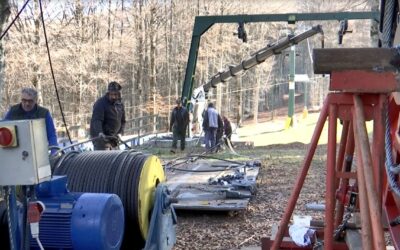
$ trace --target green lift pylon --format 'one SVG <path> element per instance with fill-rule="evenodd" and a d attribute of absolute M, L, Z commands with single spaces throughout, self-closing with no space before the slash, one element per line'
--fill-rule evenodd
<path fill-rule="evenodd" d="M 289 127 L 293 127 L 294 123 L 294 117 L 295 97 L 295 60 L 296 54 L 295 49 L 295 45 L 292 45 L 289 54 L 289 91 L 288 112 L 288 116 L 285 123 L 285 129 L 288 129 Z"/>

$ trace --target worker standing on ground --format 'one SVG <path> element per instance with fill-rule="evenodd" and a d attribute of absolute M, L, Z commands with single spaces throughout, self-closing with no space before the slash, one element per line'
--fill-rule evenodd
<path fill-rule="evenodd" d="M 216 135 L 218 127 L 218 113 L 216 109 L 214 107 L 213 103 L 209 103 L 207 109 L 204 114 L 203 123 L 203 129 L 205 132 L 205 145 L 207 152 L 211 153 L 215 148 L 216 144 Z"/>
<path fill-rule="evenodd" d="M 108 89 L 107 93 L 96 101 L 93 107 L 93 111 L 90 126 L 90 134 L 91 138 L 97 138 L 93 140 L 94 150 L 107 150 L 116 149 L 118 145 L 119 134 L 123 134 L 124 130 L 125 122 L 125 112 L 123 104 L 121 99 L 121 95 L 120 91 L 122 87 L 119 83 L 113 81 L 108 84 Z"/>
<path fill-rule="evenodd" d="M 173 110 L 171 114 L 170 125 L 170 131 L 173 132 L 173 140 L 171 152 L 174 153 L 177 148 L 177 141 L 180 140 L 180 147 L 182 152 L 185 148 L 185 142 L 187 127 L 189 123 L 189 114 L 186 108 L 182 106 L 181 100 L 177 98 L 176 102 L 176 106 Z"/>
<path fill-rule="evenodd" d="M 3 119 L 8 120 L 12 120 L 35 119 L 45 119 L 47 138 L 49 146 L 58 146 L 56 132 L 53 120 L 48 109 L 44 108 L 37 104 L 38 93 L 35 89 L 31 88 L 23 88 L 21 91 L 21 103 L 16 105 L 12 106 Z M 57 150 L 53 149 L 52 152 L 53 153 Z"/>

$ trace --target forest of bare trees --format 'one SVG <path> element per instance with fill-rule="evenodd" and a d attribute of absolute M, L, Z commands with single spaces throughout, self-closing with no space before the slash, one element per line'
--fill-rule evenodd
<path fill-rule="evenodd" d="M 188 55 L 195 15 L 259 14 L 297 12 L 355 11 L 368 11 L 376 7 L 377 1 L 358 0 L 352 1 L 250 0 L 246 1 L 232 0 L 215 1 L 211 0 L 75 0 L 57 1 L 42 0 L 49 46 L 58 90 L 68 126 L 86 129 L 90 120 L 92 105 L 97 98 L 105 93 L 107 82 L 114 80 L 123 85 L 123 98 L 126 108 L 128 120 L 138 117 L 156 114 L 166 122 L 175 99 L 180 96 Z M 0 64 L 0 116 L 11 106 L 19 101 L 19 89 L 24 86 L 35 86 L 40 94 L 40 103 L 52 112 L 57 128 L 61 130 L 63 125 L 51 75 L 40 17 L 39 0 L 32 0 L 3 40 L 0 50 L 4 52 L 4 65 Z M 210 95 L 220 112 L 232 118 L 252 117 L 256 121 L 259 112 L 272 111 L 280 105 L 287 85 L 287 57 L 283 53 L 226 84 L 220 84 Z M 245 26 L 249 41 L 245 43 L 232 33 L 237 32 L 237 24 L 226 24 L 214 25 L 202 38 L 199 51 L 195 81 L 196 86 L 205 82 L 213 75 L 228 65 L 237 63 L 252 53 L 283 36 L 290 30 L 300 32 L 317 22 L 300 22 L 295 25 L 284 23 L 250 23 Z M 299 58 L 296 65 L 300 74 L 308 74 L 311 79 L 309 105 L 317 108 L 326 92 L 326 79 L 313 75 L 310 56 L 312 49 L 320 44 L 319 37 L 314 37 L 298 46 Z M 353 32 L 344 38 L 344 47 L 375 46 L 370 39 L 370 21 L 350 21 L 350 27 Z M 326 47 L 336 47 L 338 22 L 322 22 Z M 0 18 L 6 20 L 5 25 L 9 24 L 25 1 L 11 0 L 1 0 L 10 5 L 9 19 L 5 10 Z M 139 126 L 134 122 L 127 126 Z M 166 129 L 166 125 L 158 128 Z M 304 91 L 300 86 L 298 91 Z"/>

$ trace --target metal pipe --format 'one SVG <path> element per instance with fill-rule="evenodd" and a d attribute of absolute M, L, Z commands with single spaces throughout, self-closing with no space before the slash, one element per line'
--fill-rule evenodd
<path fill-rule="evenodd" d="M 297 201 L 312 160 L 322 131 L 328 114 L 328 106 L 330 98 L 329 93 L 325 100 L 318 120 L 305 158 L 303 162 L 303 166 L 297 177 L 293 192 L 292 192 L 283 216 L 281 221 L 273 243 L 271 249 L 274 250 L 278 250 L 281 243 Z"/>
<path fill-rule="evenodd" d="M 348 137 L 349 127 L 350 122 L 347 120 L 343 122 L 342 131 L 341 136 L 338 154 L 337 160 L 336 171 L 338 172 L 342 172 L 344 167 L 343 165 L 344 163 L 344 158 L 348 141 Z M 342 219 L 343 215 L 342 213 L 340 217 L 340 214 L 336 213 L 335 216 L 335 227 L 337 227 L 340 223 Z M 335 190 L 338 190 L 340 183 L 341 183 L 339 178 L 335 178 Z M 343 207 L 341 200 L 337 200 L 335 199 L 336 208 L 340 207 L 341 204 Z"/>
<path fill-rule="evenodd" d="M 318 211 L 325 211 L 325 204 L 309 203 L 310 204 L 306 204 L 305 207 L 307 210 Z"/>
<path fill-rule="evenodd" d="M 345 155 L 348 142 L 348 137 L 350 122 L 346 120 L 347 121 L 343 121 L 342 131 L 341 136 L 339 147 L 337 160 L 336 171 L 343 171 L 344 167 L 344 157 Z M 340 183 L 340 179 L 336 179 L 335 182 L 335 186 L 337 189 Z"/>
<path fill-rule="evenodd" d="M 211 87 L 215 87 L 219 83 L 228 81 L 230 78 L 235 77 L 242 73 L 242 71 L 245 71 L 263 62 L 270 57 L 274 55 L 279 54 L 285 49 L 302 41 L 314 35 L 319 33 L 323 34 L 322 25 L 317 25 L 302 33 L 295 36 L 289 36 L 286 38 L 284 38 L 273 44 L 271 44 L 252 54 L 250 58 L 243 60 L 239 65 L 231 66 L 227 69 L 213 76 L 204 86 L 204 91 L 208 92 Z"/>
<path fill-rule="evenodd" d="M 325 202 L 326 206 L 325 215 L 325 220 L 326 224 L 324 230 L 324 249 L 328 250 L 332 250 L 333 248 L 334 217 L 335 199 L 335 180 L 336 178 L 335 173 L 336 161 L 337 131 L 337 117 L 338 109 L 336 105 L 331 104 L 329 108 L 329 119 L 328 134 L 327 157 L 327 164 L 326 185 L 326 189 Z"/>
<path fill-rule="evenodd" d="M 353 100 L 354 98 L 355 122 L 355 132 L 359 147 L 361 152 L 362 163 L 362 171 L 364 174 L 364 179 L 367 193 L 367 197 L 369 208 L 369 212 L 371 220 L 373 243 L 374 249 L 385 249 L 386 247 L 384 238 L 383 233 L 383 225 L 382 225 L 380 209 L 378 199 L 380 199 L 376 191 L 375 186 L 372 167 L 372 159 L 369 142 L 365 121 L 364 111 L 362 101 L 359 95 L 354 95 Z"/>

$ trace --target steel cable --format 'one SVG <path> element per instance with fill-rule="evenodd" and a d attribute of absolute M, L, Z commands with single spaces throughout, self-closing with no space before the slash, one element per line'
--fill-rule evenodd
<path fill-rule="evenodd" d="M 51 74 L 53 81 L 58 102 L 64 126 L 65 126 L 66 133 L 69 140 L 72 145 L 72 140 L 69 131 L 66 121 L 64 113 L 60 99 L 58 90 L 55 78 L 55 76 L 53 68 L 52 63 L 48 41 L 45 23 L 44 20 L 43 10 L 42 5 L 42 0 L 39 0 L 39 4 L 40 10 L 41 20 L 43 28 L 44 35 L 47 51 L 49 63 Z"/>
<path fill-rule="evenodd" d="M 382 47 L 387 48 L 389 48 L 393 46 L 392 41 L 391 43 L 392 33 L 392 28 L 394 12 L 395 4 L 395 0 L 386 0 L 385 3 L 384 17 L 381 37 L 382 43 Z"/>
<path fill-rule="evenodd" d="M 397 166 L 393 163 L 392 152 L 392 144 L 390 132 L 390 127 L 389 114 L 388 108 L 387 101 L 386 99 L 385 107 L 386 111 L 385 112 L 385 145 L 386 167 L 386 171 L 388 179 L 388 182 L 392 190 L 399 198 L 400 196 L 400 189 L 399 185 L 396 180 L 396 175 L 395 177 L 396 172 L 399 167 L 397 164 Z"/>
<path fill-rule="evenodd" d="M 8 31 L 12 26 L 18 18 L 29 2 L 31 0 L 27 0 L 22 7 L 18 12 L 16 16 L 5 30 L 1 35 L 0 38 L 1 41 L 5 35 L 6 35 Z M 6 10 L 6 11 L 10 11 L 8 10 L 10 9 Z M 4 13 L 1 14 L 4 15 Z"/>
<path fill-rule="evenodd" d="M 140 233 L 139 220 L 139 192 L 138 187 L 143 167 L 148 155 L 131 150 L 129 151 L 95 151 L 83 152 L 78 154 L 73 151 L 66 154 L 52 162 L 54 171 L 53 175 L 66 175 L 68 178 L 68 186 L 70 191 L 75 192 L 92 192 L 96 193 L 101 192 L 114 193 L 119 196 L 124 206 L 126 219 L 125 228 L 125 233 L 126 237 L 124 237 L 123 247 L 132 249 L 132 246 L 141 248 L 144 241 Z"/>

